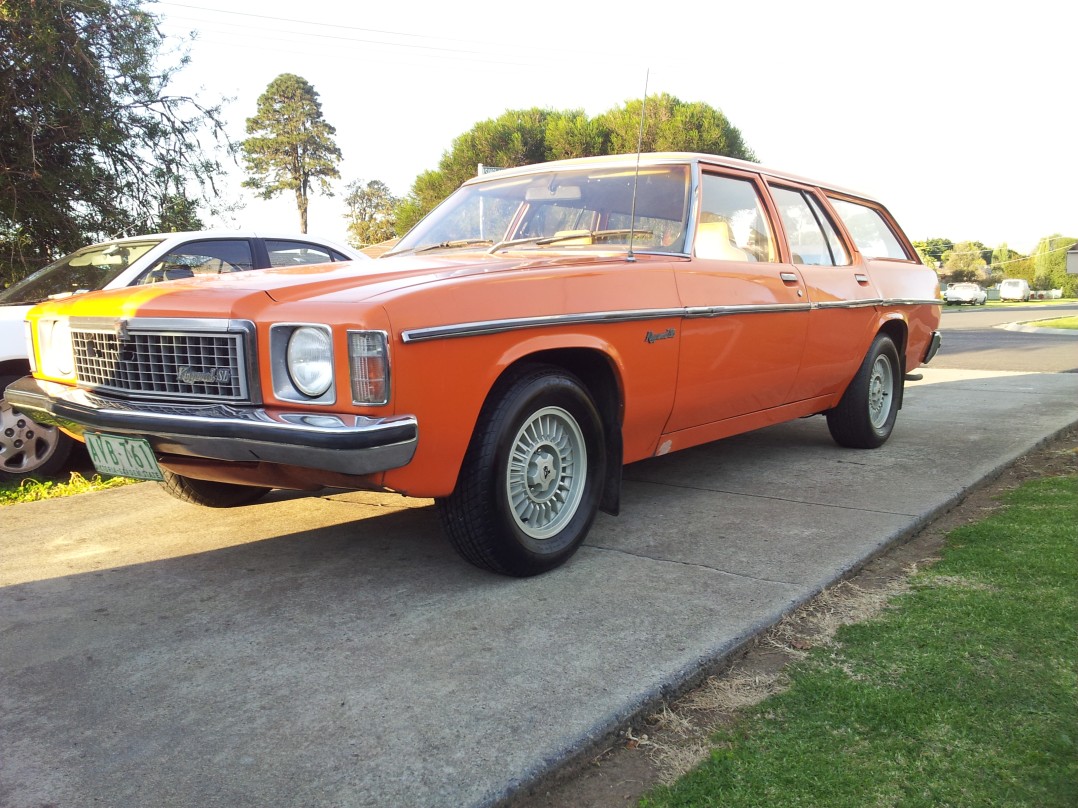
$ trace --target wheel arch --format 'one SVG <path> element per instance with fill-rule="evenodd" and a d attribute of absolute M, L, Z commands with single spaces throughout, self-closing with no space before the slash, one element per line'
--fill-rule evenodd
<path fill-rule="evenodd" d="M 16 376 L 21 377 L 30 374 L 30 366 L 28 360 L 24 359 L 12 359 L 10 360 L 0 361 L 0 376 Z"/>
<path fill-rule="evenodd" d="M 606 471 L 599 509 L 616 516 L 620 507 L 623 454 L 622 424 L 624 409 L 624 388 L 617 364 L 612 356 L 595 347 L 562 347 L 536 351 L 520 357 L 504 368 L 487 397 L 493 395 L 503 380 L 529 365 L 544 364 L 560 368 L 574 375 L 590 394 L 596 405 L 603 425 L 607 458 Z"/>
<path fill-rule="evenodd" d="M 909 333 L 909 328 L 904 318 L 898 314 L 894 314 L 880 324 L 877 334 L 885 334 L 893 341 L 896 347 L 901 365 L 898 370 L 900 380 L 905 378 L 907 364 L 906 355 Z M 897 407 L 901 410 L 903 402 L 905 386 L 903 382 L 899 387 Z"/>

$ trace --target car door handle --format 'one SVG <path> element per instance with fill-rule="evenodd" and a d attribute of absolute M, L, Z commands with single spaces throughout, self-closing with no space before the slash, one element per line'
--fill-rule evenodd
<path fill-rule="evenodd" d="M 780 272 L 780 277 L 783 282 L 788 283 L 799 283 L 799 277 L 796 273 L 790 272 Z"/>
<path fill-rule="evenodd" d="M 855 280 L 860 284 L 865 285 L 869 285 L 869 279 L 867 275 L 860 273 L 855 273 Z"/>

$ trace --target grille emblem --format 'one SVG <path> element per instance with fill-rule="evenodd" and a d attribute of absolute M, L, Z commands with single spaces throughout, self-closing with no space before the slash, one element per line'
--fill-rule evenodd
<path fill-rule="evenodd" d="M 192 385 L 196 384 L 225 385 L 231 381 L 231 370 L 227 368 L 211 368 L 207 370 L 196 370 L 189 366 L 179 366 L 177 370 L 177 378 L 180 383 Z"/>

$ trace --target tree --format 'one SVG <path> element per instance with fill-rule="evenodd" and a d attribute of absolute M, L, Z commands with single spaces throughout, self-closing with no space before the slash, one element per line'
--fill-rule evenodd
<path fill-rule="evenodd" d="M 394 211 L 399 201 L 385 184 L 378 180 L 372 180 L 364 184 L 360 179 L 348 184 L 345 200 L 349 210 L 345 217 L 348 221 L 348 240 L 351 245 L 358 248 L 380 243 L 396 236 Z"/>
<path fill-rule="evenodd" d="M 951 240 L 942 238 L 932 238 L 922 242 L 914 242 L 914 246 L 923 257 L 930 259 L 942 265 L 944 253 L 954 250 L 954 244 Z"/>
<path fill-rule="evenodd" d="M 943 254 L 943 272 L 953 281 L 978 281 L 984 278 L 987 264 L 981 254 L 981 250 L 972 242 L 960 242 L 954 246 L 954 249 Z"/>
<path fill-rule="evenodd" d="M 480 163 L 501 167 L 511 167 L 546 161 L 546 144 L 547 120 L 552 113 L 546 110 L 533 108 L 526 110 L 507 111 L 499 117 L 477 123 L 473 128 L 454 139 L 451 149 L 442 155 L 438 170 L 427 170 L 416 177 L 408 198 L 402 201 L 397 212 L 398 229 L 402 233 L 406 231 L 465 181 L 474 176 Z"/>
<path fill-rule="evenodd" d="M 301 232 L 307 233 L 308 213 L 308 197 L 314 182 L 327 197 L 333 195 L 328 179 L 339 179 L 337 166 L 343 157 L 333 138 L 337 131 L 324 119 L 318 94 L 306 80 L 293 74 L 281 74 L 271 82 L 258 100 L 256 115 L 246 120 L 246 131 L 249 137 L 241 143 L 247 171 L 251 176 L 242 184 L 258 191 L 262 198 L 269 199 L 278 194 L 289 191 L 294 192 L 299 215 Z"/>
<path fill-rule="evenodd" d="M 1078 295 L 1078 276 L 1066 274 L 1066 253 L 1078 243 L 1076 239 L 1055 234 L 1041 239 L 1031 256 L 1034 266 L 1033 288 L 1040 290 L 1053 289 L 1062 289 L 1065 297 Z"/>
<path fill-rule="evenodd" d="M 640 128 L 642 102 L 638 99 L 602 114 L 597 120 L 604 137 L 604 154 L 635 153 L 640 140 L 642 151 L 691 151 L 715 154 L 755 161 L 755 156 L 745 143 L 739 129 L 733 126 L 722 112 L 703 102 L 683 102 L 674 96 L 665 93 L 648 97 L 644 117 L 644 133 L 641 141 Z"/>
<path fill-rule="evenodd" d="M 182 194 L 175 194 L 163 200 L 161 204 L 158 224 L 155 229 L 159 232 L 173 232 L 196 231 L 205 229 L 205 225 L 198 214 L 198 205 Z"/>
<path fill-rule="evenodd" d="M 512 167 L 551 160 L 597 155 L 636 152 L 643 101 L 636 99 L 591 119 L 581 110 L 556 111 L 537 108 L 507 111 L 501 116 L 478 123 L 469 131 L 455 138 L 449 151 L 444 153 L 436 170 L 429 170 L 418 175 L 409 194 L 398 206 L 396 213 L 398 231 L 403 233 L 467 179 L 474 176 L 478 164 Z M 666 93 L 647 97 L 643 151 L 696 151 L 754 160 L 755 156 L 745 143 L 740 132 L 720 111 L 700 102 L 686 103 Z"/>
<path fill-rule="evenodd" d="M 223 139 L 220 106 L 204 107 L 190 97 L 168 94 L 169 81 L 188 61 L 181 53 L 174 65 L 162 65 L 161 36 L 155 17 L 142 9 L 142 0 L 82 0 L 78 3 L 34 0 L 3 0 L 0 4 L 0 198 L 0 261 L 12 279 L 50 258 L 101 238 L 159 229 L 169 200 L 179 195 L 194 206 L 215 196 L 212 180 L 222 169 L 215 158 L 208 157 L 200 138 L 208 133 Z"/>

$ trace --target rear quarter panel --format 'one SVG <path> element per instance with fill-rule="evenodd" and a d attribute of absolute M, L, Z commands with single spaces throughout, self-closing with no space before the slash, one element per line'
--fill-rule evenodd
<path fill-rule="evenodd" d="M 889 320 L 902 320 L 908 333 L 905 349 L 905 371 L 910 371 L 920 366 L 934 331 L 938 329 L 941 317 L 941 303 L 938 277 L 934 271 L 919 262 L 882 259 L 866 259 L 865 264 L 881 296 L 881 324 Z"/>

